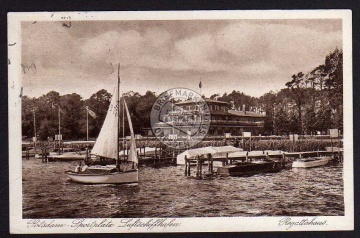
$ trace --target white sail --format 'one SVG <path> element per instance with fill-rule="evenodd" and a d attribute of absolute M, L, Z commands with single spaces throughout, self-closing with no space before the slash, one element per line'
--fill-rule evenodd
<path fill-rule="evenodd" d="M 125 99 L 124 98 L 124 103 L 126 111 L 128 121 L 129 125 L 129 127 L 131 135 L 130 144 L 130 148 L 129 152 L 128 161 L 131 161 L 135 163 L 138 163 L 137 153 L 136 150 L 136 146 L 134 134 L 132 123 L 130 115 Z"/>
<path fill-rule="evenodd" d="M 118 133 L 115 128 L 118 128 L 118 112 L 117 108 L 119 103 L 117 102 L 119 93 L 116 86 L 114 91 L 105 120 L 102 127 L 99 135 L 97 139 L 91 152 L 91 154 L 103 157 L 110 158 L 117 158 L 116 155 L 118 139 Z"/>

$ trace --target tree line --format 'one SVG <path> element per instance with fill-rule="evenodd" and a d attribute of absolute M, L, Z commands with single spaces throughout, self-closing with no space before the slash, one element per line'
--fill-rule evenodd
<path fill-rule="evenodd" d="M 235 90 L 228 94 L 214 94 L 210 98 L 233 103 L 234 109 L 241 109 L 244 104 L 247 110 L 262 111 L 266 112 L 264 129 L 266 134 L 278 135 L 291 133 L 306 134 L 311 134 L 333 128 L 343 129 L 343 52 L 336 48 L 325 57 L 324 63 L 305 73 L 301 72 L 294 74 L 279 92 L 271 91 L 258 98 L 250 96 Z M 40 139 L 44 140 L 59 133 L 59 107 L 60 111 L 61 134 L 65 140 L 86 140 L 86 121 L 87 107 L 96 114 L 96 118 L 89 116 L 89 137 L 94 140 L 99 133 L 112 97 L 110 93 L 103 89 L 84 100 L 80 95 L 75 93 L 62 95 L 54 91 L 48 93 L 37 98 L 31 98 L 27 96 L 22 96 L 22 137 L 33 137 L 35 133 L 34 120 L 35 115 L 36 133 Z M 131 115 L 134 128 L 136 134 L 143 134 L 145 128 L 150 128 L 150 113 L 157 96 L 154 92 L 148 91 L 143 95 L 131 91 L 124 95 Z M 128 128 L 125 126 L 125 133 L 128 134 Z"/>
<path fill-rule="evenodd" d="M 111 94 L 103 89 L 94 94 L 88 99 L 84 99 L 78 94 L 74 93 L 61 96 L 58 92 L 52 91 L 37 98 L 30 98 L 27 96 L 22 96 L 22 133 L 23 137 L 32 138 L 35 134 L 35 129 L 37 135 L 40 140 L 45 140 L 49 137 L 53 137 L 59 133 L 59 113 L 60 115 L 60 132 L 63 136 L 63 140 L 85 140 L 87 136 L 87 111 L 86 107 L 93 112 L 88 117 L 88 126 L 89 138 L 93 140 L 98 136 L 106 115 L 111 99 Z M 150 127 L 149 117 L 152 105 L 156 98 L 155 93 L 149 91 L 144 95 L 140 95 L 139 93 L 129 92 L 125 96 L 131 115 L 135 133 L 141 134 L 144 127 Z M 125 133 L 128 134 L 129 128 L 125 126 Z M 125 115 L 124 121 L 127 125 L 127 119 Z M 122 111 L 120 111 L 120 116 L 122 119 Z M 34 121 L 36 126 L 34 128 Z"/>

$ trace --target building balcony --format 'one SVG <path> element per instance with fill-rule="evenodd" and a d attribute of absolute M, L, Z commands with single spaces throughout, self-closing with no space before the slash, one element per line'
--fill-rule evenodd
<path fill-rule="evenodd" d="M 218 125 L 229 125 L 240 126 L 244 125 L 249 126 L 256 126 L 260 127 L 264 126 L 264 122 L 262 121 L 255 122 L 243 121 L 238 121 L 228 120 L 230 121 L 224 120 L 211 120 L 211 124 Z"/>
<path fill-rule="evenodd" d="M 255 122 L 237 121 L 217 120 L 211 120 L 211 125 L 216 125 L 220 126 L 222 125 L 241 126 L 247 126 L 262 127 L 264 126 L 264 122 L 260 121 L 261 122 Z M 181 126 L 198 126 L 202 124 L 202 122 L 196 121 L 171 121 L 167 122 L 161 122 L 156 124 L 156 127 L 162 127 Z"/>

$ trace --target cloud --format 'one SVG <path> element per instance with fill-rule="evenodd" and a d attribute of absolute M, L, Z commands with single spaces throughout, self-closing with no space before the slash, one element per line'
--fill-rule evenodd
<path fill-rule="evenodd" d="M 144 37 L 147 43 L 155 49 L 166 46 L 166 44 L 170 42 L 171 38 L 171 36 L 169 32 L 164 29 L 159 28 L 155 27 L 149 27 L 146 31 L 144 35 Z"/>
<path fill-rule="evenodd" d="M 37 65 L 39 69 L 49 67 L 56 67 L 61 64 L 72 56 L 79 49 L 73 48 L 72 44 L 74 40 L 69 33 L 68 28 L 62 27 L 60 23 L 56 22 L 38 22 L 35 24 L 23 24 L 23 33 L 22 48 L 22 62 L 26 64 L 33 62 Z"/>
<path fill-rule="evenodd" d="M 141 47 L 144 42 L 144 38 L 138 32 L 133 30 L 127 31 L 109 31 L 99 35 L 96 37 L 86 40 L 82 46 L 81 49 L 84 54 L 84 57 L 88 57 L 98 62 L 121 62 L 125 65 L 134 64 L 134 62 L 141 51 Z"/>
<path fill-rule="evenodd" d="M 208 96 L 216 92 L 220 93 L 236 90 L 258 96 L 270 90 L 282 88 L 292 75 L 301 71 L 306 72 L 322 63 L 326 55 L 337 47 L 342 48 L 342 33 L 338 26 L 334 27 L 321 21 L 272 21 L 228 20 L 218 24 L 214 21 L 193 21 L 155 22 L 140 21 L 129 24 L 107 22 L 102 29 L 101 22 L 94 24 L 83 22 L 67 29 L 58 22 L 39 22 L 35 24 L 27 23 L 23 25 L 22 62 L 27 63 L 36 63 L 38 69 L 36 75 L 26 75 L 25 85 L 34 95 L 52 90 L 68 93 L 76 92 L 86 96 L 103 88 L 110 89 L 107 85 L 115 80 L 117 63 L 121 63 L 121 73 L 125 86 L 130 90 L 142 92 L 149 90 L 159 92 L 175 86 L 197 87 L 199 79 L 203 80 L 203 92 Z M 84 90 L 82 85 L 86 85 L 87 90 Z"/>

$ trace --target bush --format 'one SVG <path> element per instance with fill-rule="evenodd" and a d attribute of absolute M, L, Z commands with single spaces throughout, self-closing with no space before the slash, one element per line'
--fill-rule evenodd
<path fill-rule="evenodd" d="M 254 140 L 256 141 L 251 141 L 251 150 L 280 150 L 288 152 L 295 151 L 299 152 L 300 151 L 314 151 L 321 150 L 319 151 L 325 150 L 325 147 L 331 147 L 331 140 L 299 140 L 294 142 L 289 140 L 257 140 L 259 141 Z M 342 147 L 341 142 L 340 140 L 333 140 L 332 145 L 336 147 Z M 250 146 L 250 141 L 246 141 L 248 142 L 245 142 L 245 146 L 244 150 L 249 150 Z"/>

